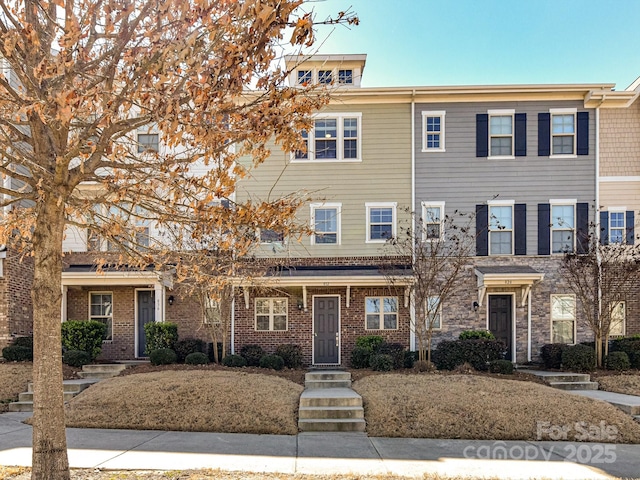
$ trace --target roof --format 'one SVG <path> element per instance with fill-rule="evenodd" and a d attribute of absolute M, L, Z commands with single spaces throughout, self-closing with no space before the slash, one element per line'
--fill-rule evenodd
<path fill-rule="evenodd" d="M 476 267 L 476 271 L 484 275 L 501 274 L 499 275 L 512 274 L 539 274 L 541 273 L 529 266 L 507 265 L 497 265 L 493 266 L 480 266 Z"/>
<path fill-rule="evenodd" d="M 391 274 L 395 276 L 410 276 L 412 272 L 410 265 L 391 265 L 387 267 L 385 266 L 304 266 L 294 267 L 290 266 L 274 268 L 269 270 L 266 275 L 272 277 L 276 276 L 283 277 L 338 277 L 361 276 L 382 276 Z"/>

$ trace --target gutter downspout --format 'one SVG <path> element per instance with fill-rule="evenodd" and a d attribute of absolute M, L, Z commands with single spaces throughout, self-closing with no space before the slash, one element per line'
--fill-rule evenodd
<path fill-rule="evenodd" d="M 532 361 L 532 305 L 531 301 L 532 291 L 530 290 L 529 292 L 527 306 L 527 342 L 528 346 L 527 351 L 527 361 L 530 362 Z"/>
<path fill-rule="evenodd" d="M 232 297 L 231 305 L 231 309 L 230 316 L 231 314 L 230 343 L 231 343 L 230 348 L 230 353 L 235 355 L 234 347 L 235 341 L 235 286 L 232 285 L 231 290 L 231 299 Z"/>
<path fill-rule="evenodd" d="M 415 176 L 415 107 L 415 96 L 416 92 L 413 88 L 411 100 L 411 156 L 411 207 L 410 211 L 412 212 L 411 219 L 411 239 L 415 238 L 415 211 L 416 207 L 415 203 L 416 199 L 415 185 L 416 181 Z M 410 350 L 415 351 L 416 349 L 416 337 L 415 330 L 417 326 L 415 315 L 415 298 L 413 290 L 411 293 L 410 306 L 410 317 L 413 328 L 410 328 Z M 415 252 L 413 252 L 414 258 L 415 261 Z"/>

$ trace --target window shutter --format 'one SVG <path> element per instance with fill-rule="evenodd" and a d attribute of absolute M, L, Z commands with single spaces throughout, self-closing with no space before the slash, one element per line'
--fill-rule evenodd
<path fill-rule="evenodd" d="M 600 245 L 609 245 L 609 228 L 608 224 L 609 216 L 609 211 L 600 211 Z"/>
<path fill-rule="evenodd" d="M 476 206 L 476 256 L 488 256 L 488 205 L 481 204 Z"/>
<path fill-rule="evenodd" d="M 476 114 L 476 157 L 488 157 L 488 114 Z"/>
<path fill-rule="evenodd" d="M 526 242 L 526 204 L 514 204 L 514 231 L 515 255 L 527 255 Z"/>
<path fill-rule="evenodd" d="M 635 242 L 634 223 L 634 212 L 635 211 L 631 210 L 626 211 L 626 216 L 625 220 L 626 224 L 626 243 L 632 246 Z"/>
<path fill-rule="evenodd" d="M 551 211 L 550 204 L 538 204 L 538 255 L 550 255 L 551 251 L 550 240 L 550 219 Z"/>
<path fill-rule="evenodd" d="M 527 152 L 526 137 L 526 113 L 515 113 L 515 156 L 526 156 Z"/>
<path fill-rule="evenodd" d="M 576 206 L 576 252 L 579 254 L 586 254 L 589 250 L 589 207 L 588 203 L 578 203 Z"/>
<path fill-rule="evenodd" d="M 538 113 L 538 156 L 550 156 L 550 113 Z"/>
<path fill-rule="evenodd" d="M 589 112 L 577 112 L 577 155 L 589 155 Z"/>

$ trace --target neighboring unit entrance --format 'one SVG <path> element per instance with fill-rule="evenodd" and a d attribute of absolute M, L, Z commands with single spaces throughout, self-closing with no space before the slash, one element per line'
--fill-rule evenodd
<path fill-rule="evenodd" d="M 512 295 L 489 295 L 489 329 L 497 339 L 505 344 L 507 349 L 506 360 L 512 360 Z"/>
<path fill-rule="evenodd" d="M 339 296 L 315 296 L 313 302 L 313 324 L 314 340 L 313 344 L 314 352 L 314 364 L 339 364 Z"/>
<path fill-rule="evenodd" d="M 137 290 L 137 346 L 136 357 L 142 357 L 149 356 L 145 353 L 146 347 L 146 338 L 144 328 L 144 324 L 155 321 L 155 292 L 152 290 Z"/>

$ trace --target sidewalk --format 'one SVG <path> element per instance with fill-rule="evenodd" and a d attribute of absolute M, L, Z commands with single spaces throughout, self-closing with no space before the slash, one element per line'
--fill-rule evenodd
<path fill-rule="evenodd" d="M 371 438 L 363 434 L 324 434 L 304 433 L 292 436 L 89 429 L 69 428 L 67 432 L 70 466 L 74 468 L 98 468 L 108 470 L 164 470 L 209 468 L 236 471 L 313 474 L 391 474 L 419 478 L 425 473 L 453 476 L 506 478 L 599 479 L 614 477 L 640 478 L 640 445 L 619 445 L 563 442 L 485 441 L 379 438 Z M 31 462 L 31 427 L 20 422 L 31 414 L 25 413 L 6 413 L 0 415 L 0 464 L 8 466 L 29 466 Z"/>

